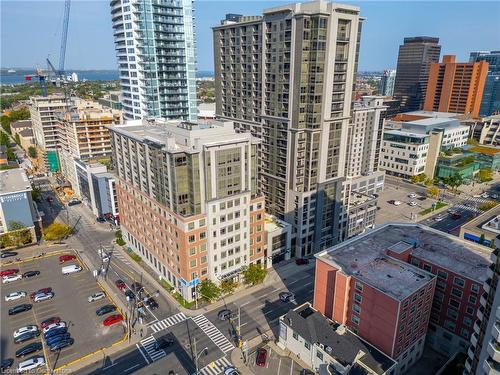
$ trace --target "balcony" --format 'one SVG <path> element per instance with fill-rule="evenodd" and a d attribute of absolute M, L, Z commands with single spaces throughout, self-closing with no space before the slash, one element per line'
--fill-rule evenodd
<path fill-rule="evenodd" d="M 472 359 L 474 356 L 474 352 L 471 346 L 470 345 L 467 352 L 468 358 Z"/>
<path fill-rule="evenodd" d="M 478 335 L 480 331 L 480 329 L 479 320 L 476 319 L 476 320 L 473 327 L 475 333 L 476 332 Z"/>
<path fill-rule="evenodd" d="M 490 291 L 490 285 L 489 285 L 491 281 L 491 279 L 487 279 L 486 282 L 483 283 L 483 288 L 486 293 L 489 293 Z"/>
<path fill-rule="evenodd" d="M 471 368 L 471 366 L 469 360 L 466 360 L 465 365 L 466 370 L 469 372 L 470 372 Z"/>
<path fill-rule="evenodd" d="M 471 344 L 474 346 L 476 346 L 477 342 L 478 336 L 475 332 L 471 337 Z"/>
<path fill-rule="evenodd" d="M 483 293 L 480 298 L 480 303 L 482 306 L 486 306 L 487 299 L 488 295 L 487 293 Z"/>
<path fill-rule="evenodd" d="M 500 366 L 490 359 L 489 359 L 483 362 L 483 368 L 486 374 L 489 375 L 500 375 Z"/>
<path fill-rule="evenodd" d="M 492 359 L 497 363 L 500 363 L 500 349 L 499 344 L 495 341 L 490 341 L 488 344 L 487 351 Z"/>
<path fill-rule="evenodd" d="M 498 322 L 496 322 L 494 326 L 492 328 L 492 337 L 498 342 L 500 342 L 500 323 Z"/>
<path fill-rule="evenodd" d="M 500 250 L 496 249 L 491 253 L 490 258 L 493 263 L 496 263 L 497 261 L 497 259 L 499 251 Z"/>
<path fill-rule="evenodd" d="M 481 320 L 485 319 L 484 318 L 484 306 L 480 306 L 478 310 L 477 311 L 477 317 Z"/>
<path fill-rule="evenodd" d="M 488 277 L 489 278 L 493 278 L 495 265 L 493 264 L 491 264 L 487 269 L 486 273 Z"/>

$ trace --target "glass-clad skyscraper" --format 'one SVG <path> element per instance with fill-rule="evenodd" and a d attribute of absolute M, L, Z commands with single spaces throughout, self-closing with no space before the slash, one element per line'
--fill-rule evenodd
<path fill-rule="evenodd" d="M 195 45 L 194 36 L 192 0 L 114 0 L 110 2 L 115 44 L 120 75 L 120 82 L 124 119 L 138 119 L 146 117 L 160 117 L 168 119 L 177 119 L 192 120 L 196 119 Z"/>
<path fill-rule="evenodd" d="M 488 73 L 484 89 L 480 110 L 480 116 L 489 116 L 495 113 L 500 113 L 500 50 L 496 51 L 481 51 L 471 52 L 470 57 L 470 62 L 486 61 L 489 65 L 488 69 Z"/>

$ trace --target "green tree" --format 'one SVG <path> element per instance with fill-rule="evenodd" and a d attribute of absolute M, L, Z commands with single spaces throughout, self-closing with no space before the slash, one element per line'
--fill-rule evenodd
<path fill-rule="evenodd" d="M 482 233 L 479 240 L 479 244 L 484 244 L 485 239 L 485 235 L 483 234 Z"/>
<path fill-rule="evenodd" d="M 480 169 L 478 176 L 480 182 L 485 182 L 492 181 L 493 179 L 493 173 L 491 169 L 487 168 L 483 169 Z"/>
<path fill-rule="evenodd" d="M 8 160 L 13 161 L 17 160 L 16 159 L 16 156 L 12 149 L 9 147 L 8 146 L 6 153 Z"/>
<path fill-rule="evenodd" d="M 32 196 L 33 200 L 38 201 L 40 201 L 41 196 L 41 192 L 40 188 L 32 185 Z"/>
<path fill-rule="evenodd" d="M 425 185 L 429 187 L 433 185 L 433 179 L 431 178 L 427 178 L 424 182 Z"/>
<path fill-rule="evenodd" d="M 16 143 L 16 144 L 21 145 L 21 141 L 20 137 L 18 133 L 17 132 L 14 138 Z"/>
<path fill-rule="evenodd" d="M 262 282 L 265 278 L 267 274 L 267 270 L 262 267 L 262 265 L 256 264 L 251 264 L 243 271 L 243 275 L 245 284 L 247 284 L 254 285 Z"/>
<path fill-rule="evenodd" d="M 11 134 L 10 120 L 8 116 L 7 115 L 3 115 L 0 117 L 1 125 L 2 129 L 9 134 Z"/>
<path fill-rule="evenodd" d="M 220 285 L 221 292 L 224 294 L 229 294 L 233 293 L 236 288 L 237 288 L 238 284 L 231 279 L 225 279 L 227 280 L 223 280 Z"/>
<path fill-rule="evenodd" d="M 50 241 L 55 241 L 60 240 L 66 237 L 70 234 L 71 234 L 71 227 L 67 225 L 60 222 L 55 222 L 51 224 L 44 230 L 44 239 Z"/>
<path fill-rule="evenodd" d="M 488 201 L 479 206 L 479 209 L 483 211 L 487 211 L 495 207 L 498 203 L 494 201 Z"/>
<path fill-rule="evenodd" d="M 463 179 L 462 175 L 457 172 L 453 175 L 448 177 L 445 182 L 448 185 L 452 188 L 452 190 L 456 191 L 458 187 L 462 185 L 463 183 Z"/>
<path fill-rule="evenodd" d="M 14 221 L 8 222 L 8 230 L 10 231 L 2 235 L 1 240 L 1 247 L 17 247 L 28 244 L 32 242 L 32 236 L 31 231 L 27 228 L 22 223 Z"/>
<path fill-rule="evenodd" d="M 10 140 L 8 134 L 2 131 L 1 133 L 0 131 L 0 145 L 9 146 L 10 144 Z"/>
<path fill-rule="evenodd" d="M 115 232 L 115 236 L 117 245 L 122 246 L 124 246 L 126 243 L 122 236 L 122 234 L 121 230 L 119 230 Z"/>
<path fill-rule="evenodd" d="M 413 183 L 423 183 L 427 178 L 426 174 L 424 173 L 422 173 L 411 177 L 410 180 Z"/>
<path fill-rule="evenodd" d="M 198 296 L 200 296 L 204 299 L 210 302 L 216 300 L 220 297 L 221 293 L 221 289 L 212 281 L 207 279 L 201 282 L 197 288 L 197 292 Z"/>
<path fill-rule="evenodd" d="M 32 146 L 31 145 L 28 149 L 28 154 L 30 158 L 37 158 L 37 156 L 38 156 L 36 147 Z"/>

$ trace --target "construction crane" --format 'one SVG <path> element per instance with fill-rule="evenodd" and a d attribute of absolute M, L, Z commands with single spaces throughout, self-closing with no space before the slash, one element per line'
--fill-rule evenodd
<path fill-rule="evenodd" d="M 35 71 L 35 74 L 30 75 L 26 75 L 25 78 L 26 81 L 30 81 L 34 78 L 38 79 L 39 82 L 41 87 L 41 93 L 43 97 L 46 97 L 47 95 L 46 80 L 47 82 L 48 75 L 44 72 L 38 67 L 37 67 Z"/>
<path fill-rule="evenodd" d="M 69 22 L 70 9 L 71 5 L 71 0 L 65 0 L 64 14 L 63 19 L 63 30 L 62 32 L 61 43 L 59 61 L 59 74 L 64 76 L 65 72 L 65 56 L 66 52 L 67 38 Z"/>

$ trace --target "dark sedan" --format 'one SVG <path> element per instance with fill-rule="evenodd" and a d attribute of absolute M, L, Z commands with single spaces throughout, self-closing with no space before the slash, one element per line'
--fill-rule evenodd
<path fill-rule="evenodd" d="M 24 273 L 23 273 L 22 277 L 25 278 L 29 278 L 40 275 L 40 271 L 28 271 Z"/>
<path fill-rule="evenodd" d="M 60 350 L 68 346 L 69 346 L 73 345 L 74 341 L 74 339 L 73 338 L 69 338 L 65 340 L 62 340 L 51 346 L 50 349 L 52 351 Z"/>
<path fill-rule="evenodd" d="M 30 304 L 21 304 L 9 309 L 8 314 L 11 315 L 15 315 L 22 312 L 28 311 L 32 309 L 32 305 Z"/>
<path fill-rule="evenodd" d="M 13 365 L 14 361 L 12 358 L 8 358 L 1 361 L 0 367 L 1 371 L 7 370 L 8 369 Z"/>
<path fill-rule="evenodd" d="M 43 347 L 41 342 L 35 342 L 30 344 L 29 344 L 20 349 L 16 351 L 15 356 L 18 357 L 23 357 L 29 354 L 42 350 Z"/>
<path fill-rule="evenodd" d="M 36 332 L 28 332 L 19 336 L 14 339 L 14 343 L 17 344 L 22 343 L 26 341 L 30 340 L 40 335 L 40 332 L 38 331 L 34 331 Z"/>
<path fill-rule="evenodd" d="M 5 251 L 0 254 L 0 258 L 4 258 L 16 256 L 19 254 L 17 252 Z"/>
<path fill-rule="evenodd" d="M 99 316 L 105 315 L 105 314 L 116 311 L 116 307 L 115 306 L 110 304 L 111 305 L 105 305 L 101 307 L 96 310 L 96 315 Z"/>

